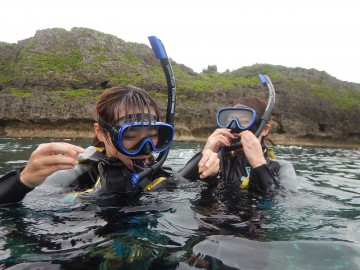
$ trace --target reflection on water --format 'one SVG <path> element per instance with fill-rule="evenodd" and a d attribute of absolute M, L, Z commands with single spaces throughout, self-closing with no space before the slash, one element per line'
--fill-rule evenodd
<path fill-rule="evenodd" d="M 64 200 L 63 196 L 68 190 L 47 190 L 41 187 L 28 194 L 22 204 L 0 208 L 0 269 L 267 269 L 360 269 L 360 263 L 360 154 L 359 150 L 322 148 L 283 147 L 277 146 L 275 150 L 277 158 L 291 161 L 298 173 L 299 187 L 298 192 L 276 198 L 275 202 L 263 201 L 259 204 L 246 194 L 224 187 L 215 189 L 201 181 L 185 184 L 175 191 L 146 194 L 140 200 L 125 207 L 103 207 Z M 43 140 L 28 140 L 0 139 L 0 176 L 15 167 L 24 166 L 30 154 Z M 175 143 L 165 164 L 178 170 L 202 147 L 200 143 Z M 84 140 L 71 141 L 84 147 L 91 142 Z"/>

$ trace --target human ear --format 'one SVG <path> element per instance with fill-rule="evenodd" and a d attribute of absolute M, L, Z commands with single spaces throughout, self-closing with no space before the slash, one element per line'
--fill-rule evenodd
<path fill-rule="evenodd" d="M 98 123 L 94 123 L 94 129 L 96 134 L 99 141 L 104 142 L 105 140 L 105 136 L 99 124 Z"/>
<path fill-rule="evenodd" d="M 264 127 L 263 132 L 262 130 L 261 136 L 265 137 L 269 132 L 271 128 L 271 125 L 270 124 L 266 124 Z"/>

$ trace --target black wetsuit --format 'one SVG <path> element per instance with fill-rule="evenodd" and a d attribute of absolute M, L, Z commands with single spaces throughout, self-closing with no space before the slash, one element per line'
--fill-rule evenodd
<path fill-rule="evenodd" d="M 110 195 L 120 195 L 127 198 L 139 196 L 147 185 L 160 177 L 164 177 L 167 179 L 152 186 L 150 190 L 167 189 L 172 189 L 176 187 L 177 181 L 174 180 L 172 176 L 172 172 L 170 168 L 162 167 L 158 170 L 150 175 L 135 186 L 131 183 L 130 176 L 133 172 L 126 167 L 119 159 L 113 158 L 101 158 L 96 161 L 89 159 L 90 165 L 87 170 L 79 175 L 70 185 L 75 191 L 79 192 L 94 188 L 92 191 L 78 195 L 83 199 L 90 199 L 97 196 Z M 20 173 L 23 168 L 20 168 L 10 172 L 0 178 L 0 204 L 7 204 L 20 202 L 33 188 L 29 188 L 20 181 Z M 56 174 L 65 172 L 67 171 L 59 171 L 50 176 L 56 178 Z"/>
<path fill-rule="evenodd" d="M 248 187 L 249 191 L 259 194 L 263 195 L 267 195 L 273 192 L 275 189 L 280 187 L 280 181 L 279 183 L 278 173 L 280 169 L 280 165 L 275 161 L 270 160 L 267 155 L 266 148 L 264 148 L 264 156 L 267 163 L 260 166 L 254 169 L 250 165 L 245 155 L 229 154 L 221 153 L 221 178 L 231 182 L 237 186 L 241 186 L 243 182 L 248 178 L 248 185 L 244 184 L 244 188 Z"/>
<path fill-rule="evenodd" d="M 269 159 L 267 153 L 265 146 L 264 149 L 264 156 L 267 162 L 267 163 L 254 169 L 251 168 L 245 156 L 246 155 L 240 155 L 234 154 L 232 155 L 219 152 L 219 157 L 221 161 L 220 172 L 220 177 L 223 181 L 230 182 L 239 188 L 242 182 L 247 176 L 249 179 L 249 183 L 248 187 L 250 191 L 263 195 L 270 194 L 274 190 L 280 187 L 280 183 L 278 177 L 278 173 L 280 169 L 280 165 L 275 161 Z M 188 179 L 196 179 L 196 174 L 198 177 L 198 169 L 197 164 L 200 159 L 201 151 L 191 159 L 180 173 L 184 177 Z M 208 181 L 214 180 L 208 177 Z"/>
<path fill-rule="evenodd" d="M 8 173 L 0 178 L 0 204 L 4 204 L 15 203 L 20 201 L 24 198 L 27 193 L 33 190 L 33 188 L 30 188 L 23 184 L 20 180 L 20 173 L 23 168 L 19 169 L 17 169 Z"/>

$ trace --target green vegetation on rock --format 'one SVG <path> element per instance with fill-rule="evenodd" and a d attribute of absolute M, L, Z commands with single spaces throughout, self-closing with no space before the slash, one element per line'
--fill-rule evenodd
<path fill-rule="evenodd" d="M 61 73 L 71 72 L 81 67 L 82 58 L 82 54 L 78 48 L 74 48 L 74 49 L 70 51 L 65 55 L 49 54 L 36 55 L 31 59 L 33 70 L 34 68 L 36 74 L 42 73 L 50 71 Z"/>
<path fill-rule="evenodd" d="M 99 95 L 107 88 L 123 84 L 131 84 L 145 89 L 159 101 L 163 113 L 167 98 L 167 85 L 161 65 L 148 45 L 128 42 L 112 35 L 85 28 L 74 28 L 69 31 L 58 28 L 37 31 L 35 36 L 14 44 L 0 43 L 0 119 L 35 122 L 40 121 L 77 121 L 81 118 L 91 122 L 94 118 L 88 111 L 95 103 Z M 297 132 L 310 136 L 351 136 L 360 139 L 360 127 L 356 123 L 360 123 L 360 84 L 339 81 L 325 72 L 313 69 L 295 68 L 266 64 L 256 64 L 231 71 L 218 72 L 216 65 L 210 65 L 199 74 L 191 69 L 170 59 L 176 80 L 177 92 L 177 121 L 189 130 L 195 125 L 198 133 L 202 126 L 208 127 L 209 123 L 213 123 L 215 111 L 222 106 L 229 106 L 244 96 L 254 95 L 267 99 L 267 89 L 259 81 L 258 74 L 264 74 L 270 77 L 276 90 L 276 98 L 274 116 L 282 133 Z M 335 123 L 341 123 L 335 127 Z"/>
<path fill-rule="evenodd" d="M 24 90 L 22 90 L 14 88 L 9 88 L 7 92 L 8 92 L 13 95 L 18 97 L 25 98 L 31 96 L 31 92 Z"/>

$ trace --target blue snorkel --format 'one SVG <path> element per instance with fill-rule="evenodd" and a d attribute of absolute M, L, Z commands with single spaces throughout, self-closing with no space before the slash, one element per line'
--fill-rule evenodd
<path fill-rule="evenodd" d="M 174 127 L 175 112 L 176 96 L 176 86 L 175 79 L 172 67 L 166 52 L 163 44 L 160 39 L 155 36 L 148 36 L 153 52 L 156 58 L 160 60 L 161 65 L 166 78 L 168 93 L 167 111 L 166 118 L 166 123 L 167 123 Z M 143 171 L 134 173 L 130 176 L 133 186 L 135 186 L 143 179 L 147 176 L 159 169 L 165 161 L 168 155 L 170 148 L 165 151 L 160 153 L 156 160 L 152 162 L 149 166 L 140 169 Z"/>

